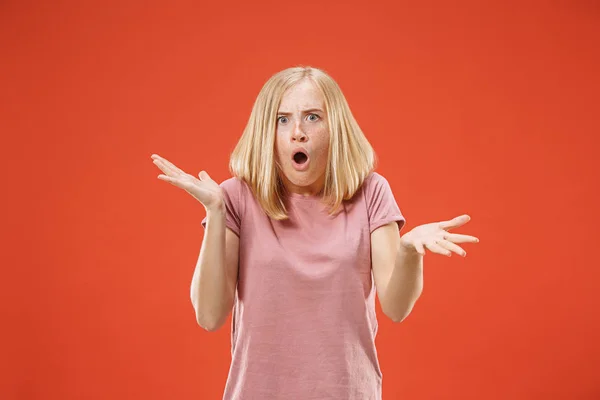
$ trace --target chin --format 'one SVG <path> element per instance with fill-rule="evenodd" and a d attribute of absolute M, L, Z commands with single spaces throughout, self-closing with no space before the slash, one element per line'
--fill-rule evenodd
<path fill-rule="evenodd" d="M 288 181 L 295 186 L 303 187 L 307 187 L 312 185 L 317 182 L 319 177 L 314 174 L 307 171 L 302 172 L 294 170 L 284 172 L 285 177 L 287 181 Z"/>
<path fill-rule="evenodd" d="M 312 185 L 316 182 L 317 178 L 306 176 L 308 177 L 297 176 L 293 176 L 296 174 L 291 174 L 291 177 L 290 175 L 286 175 L 286 177 L 288 181 L 296 186 L 308 186 Z"/>

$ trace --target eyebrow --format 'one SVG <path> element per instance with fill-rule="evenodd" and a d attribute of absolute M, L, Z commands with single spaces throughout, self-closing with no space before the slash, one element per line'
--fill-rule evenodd
<path fill-rule="evenodd" d="M 303 111 L 305 113 L 307 113 L 317 111 L 323 113 L 323 110 L 319 108 L 311 108 Z M 283 115 L 288 116 L 286 115 L 291 115 L 292 113 L 281 111 L 280 111 L 276 114 L 279 115 Z"/>

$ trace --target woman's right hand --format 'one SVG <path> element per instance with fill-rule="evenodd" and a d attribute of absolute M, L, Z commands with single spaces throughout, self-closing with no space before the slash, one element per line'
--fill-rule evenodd
<path fill-rule="evenodd" d="M 167 160 L 155 154 L 151 156 L 154 164 L 164 173 L 157 177 L 162 180 L 170 183 L 186 191 L 203 204 L 207 211 L 220 210 L 224 210 L 224 197 L 222 188 L 214 181 L 210 177 L 205 171 L 201 171 L 198 175 L 199 179 L 191 175 L 186 173 Z"/>

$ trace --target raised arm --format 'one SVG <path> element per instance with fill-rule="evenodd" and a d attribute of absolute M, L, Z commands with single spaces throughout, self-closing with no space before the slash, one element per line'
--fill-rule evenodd
<path fill-rule="evenodd" d="M 219 329 L 223 324 L 232 308 L 237 283 L 239 251 L 239 238 L 235 233 L 226 227 L 225 218 L 226 213 L 223 190 L 205 171 L 200 172 L 198 178 L 186 173 L 167 160 L 157 155 L 152 155 L 153 163 L 164 173 L 157 177 L 184 190 L 194 197 L 205 207 L 207 215 L 206 228 L 199 255 L 191 282 L 190 295 L 198 324 L 209 332 Z"/>

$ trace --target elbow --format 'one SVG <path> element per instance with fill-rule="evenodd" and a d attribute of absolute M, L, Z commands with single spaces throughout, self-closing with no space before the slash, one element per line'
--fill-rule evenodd
<path fill-rule="evenodd" d="M 219 330 L 225 323 L 232 308 L 232 302 L 231 298 L 225 299 L 222 301 L 201 301 L 196 297 L 192 296 L 191 300 L 194 310 L 197 324 L 205 330 L 209 332 L 213 332 Z"/>
<path fill-rule="evenodd" d="M 384 314 L 394 323 L 399 323 L 404 321 L 411 313 L 414 307 L 414 303 L 412 303 L 409 308 L 399 309 L 395 310 L 383 309 Z"/>
<path fill-rule="evenodd" d="M 215 332 L 219 330 L 222 326 L 224 324 L 220 323 L 205 323 L 198 321 L 199 326 L 203 328 L 205 331 L 210 332 Z"/>
<path fill-rule="evenodd" d="M 206 331 L 210 332 L 214 332 L 219 330 L 224 324 L 224 318 L 208 318 L 204 316 L 196 314 L 196 321 L 198 325 Z"/>
<path fill-rule="evenodd" d="M 200 327 L 209 332 L 213 332 L 218 330 L 224 325 L 227 315 L 223 312 L 218 312 L 215 310 L 208 310 L 202 307 L 198 304 L 192 300 L 193 305 L 196 319 L 196 322 Z"/>
<path fill-rule="evenodd" d="M 394 323 L 400 323 L 406 319 L 410 313 L 411 312 L 404 314 L 386 314 L 390 320 Z"/>
<path fill-rule="evenodd" d="M 403 314 L 398 311 L 400 310 L 390 310 L 389 308 L 385 307 L 382 306 L 382 310 L 384 315 L 389 318 L 392 322 L 397 323 L 401 322 L 406 318 L 407 314 Z"/>
<path fill-rule="evenodd" d="M 411 313 L 415 306 L 417 301 L 422 293 L 421 289 L 411 302 L 406 305 L 402 307 L 383 307 L 382 303 L 382 309 L 384 313 L 391 321 L 395 323 L 399 323 L 405 320 Z"/>

